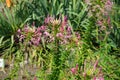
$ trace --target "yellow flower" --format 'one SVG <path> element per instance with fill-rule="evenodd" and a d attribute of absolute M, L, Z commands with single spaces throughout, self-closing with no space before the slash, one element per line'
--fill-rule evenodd
<path fill-rule="evenodd" d="M 11 6 L 11 0 L 6 0 L 6 4 L 8 8 L 9 7 Z"/>

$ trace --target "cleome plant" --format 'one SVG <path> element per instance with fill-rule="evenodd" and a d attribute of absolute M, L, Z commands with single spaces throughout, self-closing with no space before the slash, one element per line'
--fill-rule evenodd
<path fill-rule="evenodd" d="M 5 66 L 1 68 L 4 70 L 0 72 L 0 79 L 3 80 L 119 80 L 120 78 L 120 38 L 120 11 L 119 0 L 0 0 L 0 59 L 4 61 L 4 65 L 0 61 L 0 66 Z"/>

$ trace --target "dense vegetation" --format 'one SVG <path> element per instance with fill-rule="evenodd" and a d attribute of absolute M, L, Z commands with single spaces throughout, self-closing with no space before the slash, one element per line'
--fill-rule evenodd
<path fill-rule="evenodd" d="M 6 80 L 14 80 L 18 79 L 23 80 L 119 80 L 120 78 L 120 4 L 120 0 L 1 0 L 0 3 L 0 57 L 5 59 L 5 72 L 8 72 L 3 74 L 7 76 L 1 77 L 0 78 Z"/>

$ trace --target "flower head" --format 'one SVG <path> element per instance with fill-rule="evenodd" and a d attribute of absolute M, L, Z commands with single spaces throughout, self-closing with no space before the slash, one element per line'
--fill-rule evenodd
<path fill-rule="evenodd" d="M 52 26 L 56 26 L 60 25 L 60 20 L 59 19 L 55 19 L 50 21 L 52 25 Z"/>
<path fill-rule="evenodd" d="M 107 0 L 105 4 L 105 8 L 106 12 L 105 10 L 106 13 L 104 14 L 108 15 L 108 12 L 112 10 L 113 2 L 112 4 L 111 0 Z"/>
<path fill-rule="evenodd" d="M 61 23 L 60 31 L 63 32 L 64 32 L 64 29 L 67 25 L 67 16 L 64 16 L 64 18 Z"/>
<path fill-rule="evenodd" d="M 40 42 L 40 38 L 32 38 L 31 41 L 33 45 L 38 46 Z"/>
<path fill-rule="evenodd" d="M 11 0 L 6 0 L 6 3 L 7 7 L 11 7 Z"/>
<path fill-rule="evenodd" d="M 35 75 L 33 80 L 37 80 L 37 77 Z"/>
<path fill-rule="evenodd" d="M 63 38 L 64 35 L 61 33 L 57 33 L 57 35 L 56 36 L 60 38 Z"/>
<path fill-rule="evenodd" d="M 98 64 L 98 60 L 97 60 L 94 65 L 93 67 L 94 69 L 95 70 Z"/>
<path fill-rule="evenodd" d="M 50 22 L 54 20 L 54 17 L 47 16 L 49 17 L 45 18 L 44 22 L 45 24 L 49 24 Z"/>
<path fill-rule="evenodd" d="M 43 26 L 38 27 L 35 32 L 36 34 L 39 33 L 44 32 L 46 30 L 46 26 L 42 25 Z"/>
<path fill-rule="evenodd" d="M 76 74 L 78 71 L 78 64 L 76 64 L 76 67 L 72 68 L 71 69 L 72 74 Z"/>

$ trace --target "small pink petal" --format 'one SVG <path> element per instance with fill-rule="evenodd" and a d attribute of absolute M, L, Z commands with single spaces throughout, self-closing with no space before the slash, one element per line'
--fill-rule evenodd
<path fill-rule="evenodd" d="M 37 80 L 37 77 L 35 75 L 33 80 Z"/>
<path fill-rule="evenodd" d="M 98 60 L 97 60 L 94 65 L 94 70 L 95 70 L 98 64 Z"/>
<path fill-rule="evenodd" d="M 72 74 L 75 74 L 76 72 L 76 68 L 72 68 L 71 70 Z"/>
<path fill-rule="evenodd" d="M 63 37 L 63 34 L 61 33 L 57 33 L 57 35 L 55 36 L 59 37 Z"/>
<path fill-rule="evenodd" d="M 104 80 L 104 78 L 102 77 L 94 77 L 93 80 Z"/>

